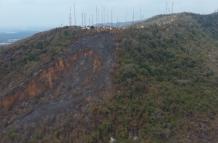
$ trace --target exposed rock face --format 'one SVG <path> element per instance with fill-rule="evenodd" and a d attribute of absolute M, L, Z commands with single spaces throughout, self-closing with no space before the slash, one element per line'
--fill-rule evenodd
<path fill-rule="evenodd" d="M 58 77 L 62 75 L 67 73 L 74 64 L 82 58 L 93 58 L 93 60 L 91 61 L 93 73 L 94 74 L 98 72 L 102 62 L 100 56 L 90 49 L 85 49 L 77 53 L 70 55 L 64 59 L 57 60 L 57 61 L 51 64 L 48 68 L 43 70 L 38 73 L 29 81 L 20 87 L 19 87 L 10 93 L 10 95 L 5 96 L 1 101 L 0 107 L 1 107 L 8 110 L 17 102 L 19 102 L 25 99 L 26 98 L 27 99 L 33 97 L 38 96 L 47 90 L 51 90 L 54 88 L 54 84 L 58 79 Z"/>
<path fill-rule="evenodd" d="M 0 117 L 1 121 L 0 126 L 0 131 L 2 135 L 7 134 L 10 129 L 14 129 L 18 132 L 26 128 L 36 128 L 42 125 L 47 127 L 42 128 L 54 128 L 60 126 L 61 128 L 63 123 L 69 122 L 76 123 L 77 120 L 71 119 L 72 117 L 78 117 L 86 112 L 90 99 L 92 101 L 101 99 L 105 95 L 111 93 L 111 74 L 115 60 L 115 40 L 111 33 L 99 33 L 94 36 L 87 36 L 80 39 L 67 49 L 64 55 L 51 63 L 45 65 L 29 79 L 29 80 L 18 86 L 10 92 L 5 95 L 0 95 Z M 19 142 L 30 141 L 29 133 L 30 135 L 35 131 L 27 133 L 25 130 Z M 12 140 L 3 138 L 2 141 L 13 142 Z"/>

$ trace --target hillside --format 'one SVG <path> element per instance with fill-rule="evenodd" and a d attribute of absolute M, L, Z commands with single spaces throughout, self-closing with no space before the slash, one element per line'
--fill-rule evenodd
<path fill-rule="evenodd" d="M 218 53 L 216 36 L 211 31 L 218 28 L 216 23 L 207 27 L 205 24 L 205 17 L 209 18 L 214 15 L 203 16 L 185 13 L 171 16 L 163 16 L 159 17 L 150 24 L 150 22 L 141 23 L 127 30 L 123 33 L 122 46 L 119 53 L 119 68 L 116 73 L 114 81 L 117 87 L 115 95 L 113 99 L 93 108 L 93 110 L 99 114 L 99 116 L 104 115 L 101 124 L 96 130 L 95 135 L 97 141 L 99 136 L 103 143 L 112 135 L 120 142 L 137 142 L 160 143 L 172 143 L 176 142 L 187 143 L 214 143 L 218 141 L 217 134 L 218 130 L 217 109 L 218 103 L 217 90 L 217 53 Z M 142 29 L 140 25 L 144 25 Z"/>
<path fill-rule="evenodd" d="M 7 49 L 2 51 L 0 58 L 1 63 L 1 96 L 0 109 L 1 125 L 0 123 L 1 142 L 36 142 L 41 137 L 44 130 L 48 130 L 43 140 L 49 139 L 50 135 L 55 136 L 54 131 L 58 129 L 63 130 L 64 136 L 69 133 L 67 127 L 77 126 L 77 124 L 84 115 L 89 105 L 89 102 L 96 102 L 102 98 L 101 94 L 108 95 L 108 91 L 111 87 L 110 73 L 114 62 L 114 57 L 113 53 L 115 48 L 113 35 L 109 33 L 101 32 L 93 34 L 94 31 L 89 31 L 74 27 L 65 27 L 67 28 L 57 29 L 47 32 L 38 34 L 33 37 L 20 42 L 13 45 Z M 69 135 L 67 139 L 69 143 Z M 49 129 L 51 127 L 54 129 Z"/>
<path fill-rule="evenodd" d="M 218 131 L 218 90 L 217 86 L 218 80 L 218 37 L 217 33 L 218 25 L 218 14 L 202 15 L 187 13 L 156 16 L 146 21 L 137 23 L 125 29 L 115 29 L 111 31 L 94 29 L 86 30 L 76 27 L 69 27 L 59 28 L 38 34 L 9 46 L 0 51 L 0 136 L 0 142 L 9 143 L 35 143 L 39 142 L 46 143 L 108 143 L 112 137 L 119 143 L 216 143 Z"/>

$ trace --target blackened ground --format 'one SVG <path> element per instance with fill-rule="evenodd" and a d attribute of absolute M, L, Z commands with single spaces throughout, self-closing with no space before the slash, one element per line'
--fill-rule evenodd
<path fill-rule="evenodd" d="M 60 58 L 64 66 L 57 75 L 52 71 L 50 76 L 57 76 L 52 78 L 52 87 L 43 89 L 39 94 L 31 98 L 26 98 L 22 101 L 16 102 L 10 110 L 0 109 L 0 120 L 1 118 L 0 127 L 0 142 L 10 143 L 20 143 L 41 141 L 48 137 L 48 138 L 56 134 L 62 134 L 57 136 L 65 142 L 70 142 L 71 134 L 76 135 L 73 132 L 79 129 L 83 129 L 83 124 L 85 127 L 83 133 L 88 131 L 89 126 L 89 117 L 88 113 L 86 114 L 90 102 L 97 102 L 107 95 L 110 95 L 112 91 L 111 74 L 115 60 L 115 40 L 113 34 L 105 32 L 103 33 L 99 33 L 93 36 L 87 36 L 80 39 L 76 42 L 72 44 Z M 36 79 L 36 86 L 42 83 L 42 81 L 38 82 L 37 79 L 40 74 L 36 74 L 32 79 Z M 53 63 L 52 63 L 40 71 L 42 71 L 54 66 Z M 78 123 L 82 118 L 84 123 Z M 26 85 L 28 85 L 27 81 Z"/>

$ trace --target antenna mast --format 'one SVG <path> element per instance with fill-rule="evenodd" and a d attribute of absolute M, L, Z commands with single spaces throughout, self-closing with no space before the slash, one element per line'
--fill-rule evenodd
<path fill-rule="evenodd" d="M 166 5 L 166 14 L 168 14 L 168 1 L 166 0 L 165 7 Z"/>
<path fill-rule="evenodd" d="M 87 16 L 85 12 L 84 14 L 84 24 L 85 28 L 87 25 L 86 20 L 86 16 Z"/>
<path fill-rule="evenodd" d="M 83 15 L 84 17 L 83 13 L 83 11 L 81 15 L 82 15 L 81 21 L 82 19 L 82 28 L 84 24 L 83 20 L 84 18 Z"/>
<path fill-rule="evenodd" d="M 172 0 L 172 13 L 174 13 L 174 0 Z"/>
<path fill-rule="evenodd" d="M 91 26 L 91 16 L 90 15 L 88 16 L 89 20 L 89 25 L 87 26 Z"/>
<path fill-rule="evenodd" d="M 94 18 L 92 14 L 91 16 L 91 26 L 95 25 L 94 24 Z"/>
<path fill-rule="evenodd" d="M 133 8 L 132 20 L 132 21 L 134 25 L 135 19 L 135 13 Z"/>
<path fill-rule="evenodd" d="M 119 22 L 118 15 L 116 18 L 116 24 L 120 23 Z"/>
<path fill-rule="evenodd" d="M 101 15 L 102 21 L 102 25 L 104 22 L 104 8 L 102 6 L 101 11 L 102 11 Z"/>
<path fill-rule="evenodd" d="M 113 26 L 113 12 L 111 8 L 111 29 Z"/>
<path fill-rule="evenodd" d="M 74 3 L 74 24 L 77 25 L 76 10 L 76 5 Z"/>
<path fill-rule="evenodd" d="M 98 7 L 96 5 L 96 25 L 98 22 Z"/>
<path fill-rule="evenodd" d="M 70 7 L 69 20 L 69 26 L 72 26 L 72 9 Z"/>

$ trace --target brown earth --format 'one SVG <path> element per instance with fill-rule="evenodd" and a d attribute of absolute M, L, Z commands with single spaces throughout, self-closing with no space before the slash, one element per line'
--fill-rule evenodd
<path fill-rule="evenodd" d="M 87 110 L 90 103 L 97 102 L 112 93 L 111 76 L 115 62 L 115 54 L 116 42 L 112 33 L 108 32 L 101 32 L 91 36 L 84 36 L 75 42 L 68 48 L 63 56 L 44 66 L 36 72 L 34 74 L 31 78 L 4 95 L 0 94 L 0 132 L 2 136 L 0 142 L 28 142 L 32 140 L 34 141 L 34 134 L 40 133 L 47 134 L 56 128 L 65 130 L 65 125 L 69 126 L 72 130 L 81 117 L 86 118 L 84 125 L 89 123 L 88 115 L 83 114 L 88 111 Z M 10 134 L 20 135 L 19 139 L 13 140 Z M 79 129 L 83 129 L 81 126 Z"/>

